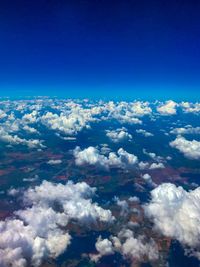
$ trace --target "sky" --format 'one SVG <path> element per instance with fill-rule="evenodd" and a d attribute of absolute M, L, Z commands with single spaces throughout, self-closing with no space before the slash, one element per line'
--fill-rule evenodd
<path fill-rule="evenodd" d="M 62 0 L 36 0 L 32 1 L 22 0 L 1 0 L 0 6 L 0 96 L 16 97 L 41 95 L 78 98 L 127 99 L 164 99 L 169 98 L 180 100 L 199 100 L 200 96 L 200 0 L 83 0 Z"/>

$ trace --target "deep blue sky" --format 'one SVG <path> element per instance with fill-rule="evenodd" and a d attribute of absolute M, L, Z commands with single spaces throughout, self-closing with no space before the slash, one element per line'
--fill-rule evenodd
<path fill-rule="evenodd" d="M 0 96 L 39 95 L 56 95 L 70 97 L 93 97 L 127 99 L 138 97 L 143 98 L 161 98 L 190 99 L 199 100 L 200 94 L 198 90 L 200 86 L 200 0 L 194 0 L 117 0 L 91 0 L 79 1 L 73 0 L 69 1 L 65 0 L 0 0 Z"/>

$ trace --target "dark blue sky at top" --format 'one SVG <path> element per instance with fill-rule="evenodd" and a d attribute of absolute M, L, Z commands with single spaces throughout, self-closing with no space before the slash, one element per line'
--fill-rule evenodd
<path fill-rule="evenodd" d="M 1 0 L 0 5 L 0 96 L 39 95 L 56 95 L 70 97 L 132 98 L 136 97 L 147 98 L 187 98 L 199 100 L 200 74 L 200 0 L 136 0 L 91 0 L 79 1 L 73 0 L 69 1 L 51 0 Z"/>

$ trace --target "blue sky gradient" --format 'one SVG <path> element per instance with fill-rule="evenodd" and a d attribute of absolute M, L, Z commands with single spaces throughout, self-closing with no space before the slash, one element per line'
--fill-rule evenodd
<path fill-rule="evenodd" d="M 200 1 L 194 0 L 177 0 L 173 1 L 157 0 L 135 0 L 113 1 L 109 0 L 81 1 L 40 0 L 30 1 L 21 0 L 17 1 L 0 1 L 0 27 L 1 31 L 0 40 L 0 96 L 8 96 L 12 97 L 32 95 L 44 95 L 66 97 L 79 97 L 125 99 L 139 98 L 144 99 L 164 99 L 168 98 L 198 101 L 200 96 L 200 33 Z"/>

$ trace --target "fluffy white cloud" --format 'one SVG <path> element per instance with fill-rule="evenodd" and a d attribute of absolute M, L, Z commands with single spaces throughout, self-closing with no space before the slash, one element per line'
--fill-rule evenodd
<path fill-rule="evenodd" d="M 174 129 L 170 131 L 170 133 L 178 135 L 194 134 L 200 134 L 200 127 L 193 127 L 189 125 L 188 126 L 180 128 L 174 128 Z"/>
<path fill-rule="evenodd" d="M 35 134 L 39 134 L 39 132 L 34 128 L 27 125 L 25 125 L 22 129 L 28 132 L 28 133 Z"/>
<path fill-rule="evenodd" d="M 114 218 L 109 210 L 105 210 L 96 203 L 92 203 L 91 198 L 95 192 L 95 188 L 92 188 L 85 183 L 84 182 L 75 184 L 69 181 L 66 185 L 60 184 L 54 184 L 50 182 L 44 181 L 41 185 L 34 188 L 31 188 L 25 191 L 23 199 L 26 209 L 15 211 L 15 218 L 9 218 L 4 221 L 0 221 L 0 266 L 5 267 L 12 265 L 14 267 L 19 267 L 28 265 L 39 266 L 45 258 L 50 257 L 55 258 L 64 252 L 64 251 L 70 243 L 71 238 L 66 229 L 68 222 L 73 219 L 82 224 L 89 224 L 94 223 L 98 220 L 104 222 L 112 222 Z"/>
<path fill-rule="evenodd" d="M 196 160 L 200 159 L 200 142 L 195 140 L 190 141 L 184 138 L 185 137 L 178 136 L 174 141 L 170 142 L 170 146 L 175 148 L 177 149 L 184 154 L 185 157 L 191 159 L 196 159 Z"/>
<path fill-rule="evenodd" d="M 156 186 L 156 185 L 153 181 L 151 176 L 147 173 L 146 172 L 143 176 L 142 174 L 142 177 L 148 184 L 152 186 Z"/>
<path fill-rule="evenodd" d="M 44 148 L 43 141 L 42 141 L 38 139 L 32 139 L 26 140 L 28 139 L 21 138 L 17 135 L 12 135 L 9 133 L 4 130 L 6 129 L 0 128 L 0 139 L 5 142 L 10 144 L 17 145 L 19 144 L 28 146 L 30 148 L 35 148 L 39 147 Z"/>
<path fill-rule="evenodd" d="M 27 139 L 19 136 L 23 135 L 23 131 L 27 132 L 31 134 L 38 134 L 38 131 L 34 128 L 29 126 L 28 124 L 35 122 L 36 122 L 36 118 L 34 122 L 29 119 L 27 119 L 25 115 L 20 119 L 21 118 L 16 117 L 13 111 L 8 115 L 7 120 L 2 123 L 1 122 L 0 131 L 0 140 L 7 143 L 14 145 L 18 145 L 19 144 L 27 146 L 30 148 L 44 147 L 43 142 L 42 140 L 36 139 Z M 29 116 L 33 117 L 32 113 L 36 116 L 38 114 L 34 112 L 31 113 L 31 114 L 27 114 L 26 114 L 28 118 Z M 19 131 L 20 135 L 18 133 Z"/>
<path fill-rule="evenodd" d="M 121 102 L 115 103 L 110 101 L 106 106 L 106 108 L 108 111 L 108 118 L 116 119 L 117 120 L 122 123 L 135 124 L 142 124 L 142 121 L 137 117 L 140 117 L 150 112 L 149 107 L 148 109 L 148 104 L 143 104 L 143 102 L 137 102 L 139 103 L 133 102 L 130 103 L 126 102 Z"/>
<path fill-rule="evenodd" d="M 165 115 L 172 115 L 176 114 L 176 108 L 178 104 L 175 102 L 171 100 L 168 100 L 170 101 L 166 101 L 163 105 L 162 103 L 161 105 L 157 107 L 157 110 L 160 114 Z"/>
<path fill-rule="evenodd" d="M 44 115 L 41 118 L 41 122 L 49 128 L 53 130 L 56 130 L 64 133 L 65 134 L 72 135 L 76 134 L 84 128 L 88 128 L 90 127 L 89 122 L 96 121 L 95 116 L 100 114 L 103 111 L 101 107 L 93 107 L 89 109 L 83 108 L 79 105 L 76 104 L 72 102 L 68 103 L 68 104 L 66 109 L 62 111 L 59 115 L 56 113 L 48 112 Z"/>
<path fill-rule="evenodd" d="M 80 149 L 80 147 L 76 147 L 76 148 L 73 153 L 74 153 L 75 161 L 77 165 L 82 165 L 86 164 L 95 165 L 102 168 L 107 169 L 111 167 L 128 168 L 135 166 L 138 162 L 138 158 L 134 155 L 127 152 L 122 148 L 120 148 L 117 152 L 117 154 L 113 152 L 110 152 L 107 156 L 100 154 L 99 150 L 97 148 L 93 147 L 89 147 L 83 150 Z"/>
<path fill-rule="evenodd" d="M 114 248 L 125 256 L 138 260 L 142 260 L 145 256 L 146 257 L 150 260 L 154 260 L 158 259 L 158 249 L 153 239 L 148 240 L 148 242 L 146 241 L 144 236 L 141 235 L 136 238 L 134 235 L 134 232 L 128 229 L 124 229 L 119 232 L 119 233 L 117 237 L 112 237 L 113 246 L 116 247 Z"/>
<path fill-rule="evenodd" d="M 22 120 L 26 121 L 28 123 L 32 123 L 30 124 L 36 123 L 38 119 L 38 115 L 39 115 L 37 111 L 35 110 L 30 113 L 25 114 L 22 118 Z"/>
<path fill-rule="evenodd" d="M 130 103 L 131 109 L 134 114 L 134 115 L 139 116 L 150 115 L 152 112 L 152 110 L 150 106 L 149 107 L 149 102 L 145 102 L 137 101 L 136 102 Z"/>
<path fill-rule="evenodd" d="M 151 199 L 150 203 L 144 206 L 145 211 L 146 215 L 152 219 L 157 229 L 166 236 L 174 238 L 180 241 L 182 244 L 187 245 L 198 250 L 199 254 L 200 244 L 200 187 L 194 190 L 189 192 L 185 191 L 182 187 L 176 187 L 174 184 L 166 183 L 159 186 L 151 191 Z"/>
<path fill-rule="evenodd" d="M 152 163 L 149 167 L 150 170 L 158 169 L 162 169 L 165 168 L 164 164 L 162 163 Z"/>
<path fill-rule="evenodd" d="M 196 103 L 185 102 L 181 102 L 180 106 L 181 106 L 184 112 L 189 113 L 199 113 L 200 111 L 200 103 L 196 102 Z"/>
<path fill-rule="evenodd" d="M 112 141 L 116 143 L 121 141 L 128 140 L 132 140 L 132 135 L 128 133 L 126 128 L 124 127 L 120 128 L 119 128 L 115 130 L 106 130 L 106 136 L 109 137 Z"/>
<path fill-rule="evenodd" d="M 97 241 L 95 245 L 96 249 L 102 256 L 105 255 L 109 255 L 114 253 L 112 243 L 110 240 L 106 239 L 102 239 L 101 236 L 97 239 Z"/>
<path fill-rule="evenodd" d="M 94 261 L 98 261 L 101 257 L 106 255 L 110 255 L 116 252 L 120 253 L 125 257 L 134 260 L 144 261 L 144 257 L 150 261 L 158 260 L 159 256 L 158 249 L 156 244 L 154 240 L 151 238 L 147 241 L 145 237 L 141 235 L 140 234 L 137 238 L 134 236 L 134 232 L 128 229 L 123 229 L 119 232 L 118 236 L 111 236 L 110 239 L 102 239 L 101 236 L 97 239 L 95 246 L 98 252 L 98 254 L 94 254 L 90 255 L 91 259 Z"/>

